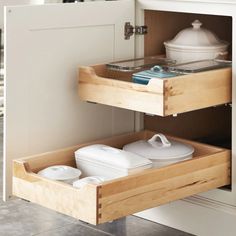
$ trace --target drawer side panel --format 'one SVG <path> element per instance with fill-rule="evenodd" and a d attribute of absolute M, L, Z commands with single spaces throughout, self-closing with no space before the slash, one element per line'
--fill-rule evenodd
<path fill-rule="evenodd" d="M 77 189 L 67 184 L 55 181 L 51 181 L 32 173 L 28 173 L 26 170 L 27 165 L 26 164 L 15 161 L 14 162 L 13 192 L 13 194 L 16 196 L 56 211 L 92 224 L 97 224 L 97 187 L 95 186 L 88 185 L 81 189 Z"/>
<path fill-rule="evenodd" d="M 153 114 L 163 115 L 164 100 L 163 93 L 164 83 L 159 80 L 154 81 L 150 81 L 150 85 L 143 85 L 127 82 L 125 81 L 106 78 L 96 75 L 94 70 L 90 67 L 81 67 L 79 71 L 79 87 L 78 92 L 81 100 L 86 101 L 98 103 L 137 111 L 142 112 Z"/>

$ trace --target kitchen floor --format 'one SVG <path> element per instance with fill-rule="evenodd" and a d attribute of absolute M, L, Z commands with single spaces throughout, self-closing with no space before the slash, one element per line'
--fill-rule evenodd
<path fill-rule="evenodd" d="M 159 236 L 189 236 L 191 235 L 171 228 L 132 216 L 126 217 L 116 221 L 97 226 L 92 226 L 64 215 L 55 212 L 26 201 L 18 199 L 6 202 L 6 203 L 2 201 L 2 186 L 3 182 L 2 177 L 2 167 L 3 163 L 2 156 L 2 145 L 3 137 L 2 118 L 0 118 L 0 192 L 0 235 L 9 236 L 28 236 L 32 235 L 47 236 L 107 236 Z"/>

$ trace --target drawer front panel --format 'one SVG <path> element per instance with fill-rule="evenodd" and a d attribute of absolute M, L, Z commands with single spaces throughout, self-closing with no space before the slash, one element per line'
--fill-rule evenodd
<path fill-rule="evenodd" d="M 99 212 L 99 223 L 101 223 L 124 216 L 138 212 L 143 210 L 161 205 L 202 192 L 204 192 L 230 183 L 230 174 L 229 152 L 224 152 L 210 155 L 206 158 L 202 158 L 160 169 L 158 172 L 151 172 L 145 175 L 141 175 L 114 183 L 104 185 L 99 190 L 100 195 L 99 202 L 100 207 Z"/>

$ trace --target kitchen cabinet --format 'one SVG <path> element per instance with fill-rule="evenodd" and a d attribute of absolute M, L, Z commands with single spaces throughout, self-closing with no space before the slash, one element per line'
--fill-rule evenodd
<path fill-rule="evenodd" d="M 171 88 L 176 91 L 181 91 L 182 97 L 175 99 L 165 93 L 169 83 L 165 80 L 158 84 L 153 81 L 153 86 L 134 85 L 118 74 L 109 75 L 104 65 L 107 62 L 145 56 L 160 55 L 164 54 L 163 41 L 172 38 L 180 30 L 187 27 L 193 20 L 200 19 L 206 27 L 216 32 L 219 37 L 233 43 L 236 6 L 233 2 L 210 1 L 170 1 L 122 0 L 101 2 L 17 7 L 6 7 L 6 93 L 5 146 L 5 200 L 12 195 L 12 170 L 13 172 L 13 194 L 17 196 L 94 224 L 101 223 L 157 206 L 170 203 L 166 205 L 139 213 L 140 216 L 196 234 L 202 230 L 206 236 L 209 232 L 218 236 L 223 231 L 218 227 L 207 229 L 207 223 L 202 222 L 202 228 L 197 227 L 197 222 L 182 214 L 193 204 L 198 215 L 202 212 L 213 221 L 220 218 L 208 208 L 217 209 L 221 206 L 236 213 L 236 191 L 235 187 L 236 173 L 234 160 L 235 152 L 235 113 L 234 108 L 235 96 L 233 79 L 235 75 L 234 55 L 236 55 L 235 46 L 230 49 L 233 62 L 232 69 L 221 69 L 171 80 Z M 119 147 L 131 141 L 150 135 L 150 131 L 138 132 L 144 129 L 159 131 L 183 138 L 185 142 L 193 144 L 197 150 L 194 159 L 158 169 L 148 170 L 124 178 L 113 180 L 97 186 L 89 186 L 82 190 L 74 189 L 70 186 L 41 178 L 36 174 L 38 170 L 53 164 L 65 164 L 74 165 L 73 154 L 75 149 L 92 141 Z M 145 35 L 132 35 L 129 39 L 125 39 L 124 28 L 127 22 L 134 26 L 147 26 L 149 32 Z M 174 212 L 174 206 L 183 206 L 179 216 Z M 177 202 L 169 203 L 195 194 L 199 195 Z M 220 147 L 225 140 L 227 149 Z M 151 117 L 140 112 L 158 115 Z M 79 66 L 79 84 L 76 72 Z M 177 217 L 187 224 L 179 222 Z M 177 117 L 169 116 L 178 113 Z M 215 188 L 229 185 L 220 189 Z M 234 227 L 229 220 L 230 227 Z"/>

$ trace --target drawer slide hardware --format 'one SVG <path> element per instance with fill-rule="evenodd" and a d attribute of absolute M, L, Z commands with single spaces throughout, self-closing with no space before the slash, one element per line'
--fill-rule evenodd
<path fill-rule="evenodd" d="M 129 40 L 131 36 L 135 34 L 138 35 L 142 35 L 147 34 L 148 30 L 148 27 L 146 25 L 142 26 L 133 26 L 129 23 L 131 22 L 126 22 L 124 28 L 124 32 L 125 40 Z"/>

